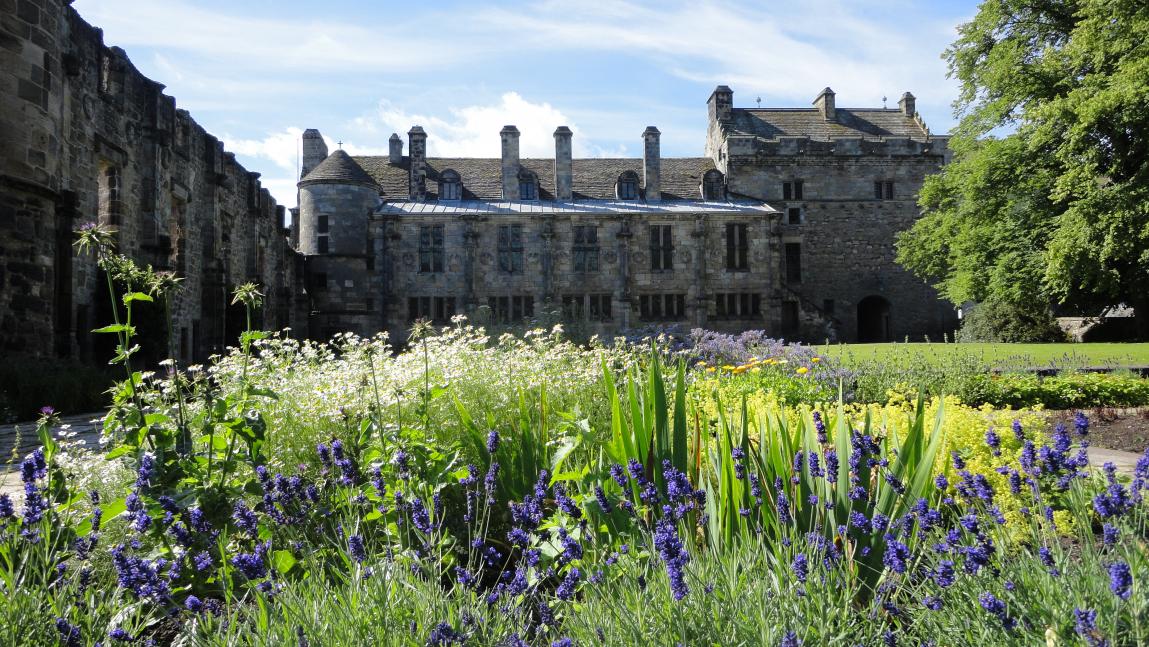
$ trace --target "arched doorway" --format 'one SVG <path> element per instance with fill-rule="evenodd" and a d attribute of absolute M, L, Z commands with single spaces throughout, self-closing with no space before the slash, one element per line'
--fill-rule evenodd
<path fill-rule="evenodd" d="M 891 340 L 890 316 L 890 302 L 881 296 L 871 295 L 858 302 L 857 311 L 858 341 L 862 343 L 886 342 Z"/>

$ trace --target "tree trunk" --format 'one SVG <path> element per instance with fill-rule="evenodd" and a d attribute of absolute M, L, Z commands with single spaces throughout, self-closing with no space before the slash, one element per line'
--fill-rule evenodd
<path fill-rule="evenodd" d="M 1132 305 L 1134 309 L 1134 325 L 1136 338 L 1141 341 L 1149 341 L 1149 294 L 1139 297 L 1132 298 Z"/>

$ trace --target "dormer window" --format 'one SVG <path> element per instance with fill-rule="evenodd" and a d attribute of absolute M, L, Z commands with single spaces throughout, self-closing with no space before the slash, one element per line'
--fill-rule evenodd
<path fill-rule="evenodd" d="M 523 169 L 519 174 L 519 186 L 520 200 L 538 200 L 538 185 L 537 178 L 534 173 Z"/>
<path fill-rule="evenodd" d="M 638 175 L 633 171 L 626 171 L 619 176 L 616 188 L 616 195 L 619 200 L 637 200 L 638 196 Z"/>
<path fill-rule="evenodd" d="M 452 170 L 446 170 L 441 175 L 439 190 L 439 200 L 461 200 L 462 186 L 461 179 L 458 173 Z"/>
<path fill-rule="evenodd" d="M 704 200 L 721 200 L 725 199 L 725 188 L 722 173 L 715 169 L 711 169 L 704 174 L 702 182 L 702 195 Z"/>

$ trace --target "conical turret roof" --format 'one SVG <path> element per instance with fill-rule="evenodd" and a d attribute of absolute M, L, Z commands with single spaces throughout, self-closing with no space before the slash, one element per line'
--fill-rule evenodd
<path fill-rule="evenodd" d="M 298 183 L 300 187 L 317 184 L 350 184 L 378 188 L 376 181 L 352 158 L 341 148 L 333 152 L 313 169 Z"/>

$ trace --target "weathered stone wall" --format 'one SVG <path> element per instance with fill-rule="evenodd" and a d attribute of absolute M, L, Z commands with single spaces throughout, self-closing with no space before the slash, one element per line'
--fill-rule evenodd
<path fill-rule="evenodd" d="M 762 200 L 781 211 L 781 246 L 794 242 L 801 246 L 801 281 L 787 281 L 783 257 L 780 267 L 783 301 L 798 304 L 798 328 L 783 326 L 777 330 L 786 336 L 809 341 L 857 341 L 866 338 L 867 312 L 859 322 L 859 305 L 869 296 L 888 302 L 888 320 L 879 336 L 887 340 L 939 338 L 957 328 L 956 312 L 926 283 L 907 272 L 895 262 L 895 234 L 908 228 L 921 216 L 915 200 L 926 176 L 940 169 L 947 153 L 946 140 L 917 141 L 902 137 L 877 141 L 843 137 L 820 142 L 804 137 L 783 137 L 771 142 L 751 137 L 732 136 L 709 144 L 726 163 L 730 193 Z M 802 180 L 802 199 L 784 199 L 783 182 Z M 874 181 L 893 182 L 893 198 L 877 199 L 874 192 Z M 790 208 L 800 209 L 800 224 L 790 224 Z M 712 137 L 720 135 L 720 128 L 711 128 Z"/>
<path fill-rule="evenodd" d="M 533 296 L 534 318 L 561 313 L 564 296 L 610 295 L 611 311 L 609 322 L 585 318 L 576 322 L 581 333 L 611 335 L 652 322 L 641 321 L 640 302 L 642 295 L 685 294 L 685 313 L 680 323 L 722 330 L 777 327 L 779 320 L 778 250 L 779 228 L 776 215 L 686 214 L 525 214 L 478 217 L 444 214 L 388 216 L 377 219 L 372 228 L 383 304 L 377 326 L 387 329 L 394 340 L 403 340 L 410 325 L 409 297 L 454 296 L 456 313 L 489 316 L 484 310 L 490 297 Z M 444 272 L 419 272 L 419 232 L 421 225 L 444 225 Z M 523 271 L 510 274 L 498 271 L 498 227 L 517 224 L 522 226 Z M 715 294 L 744 292 L 761 295 L 761 313 L 758 317 L 716 318 Z M 573 249 L 575 225 L 597 226 L 598 271 L 575 270 Z M 746 224 L 749 236 L 749 266 L 747 270 L 726 270 L 726 223 Z M 649 226 L 657 224 L 671 225 L 674 250 L 672 270 L 651 270 Z"/>
<path fill-rule="evenodd" d="M 86 223 L 99 222 L 117 229 L 118 250 L 157 269 L 174 271 L 185 279 L 173 305 L 175 325 L 165 346 L 158 330 L 146 352 L 151 360 L 171 355 L 191 362 L 234 342 L 243 318 L 230 303 L 229 290 L 246 280 L 259 282 L 267 296 L 260 323 L 267 327 L 287 326 L 297 319 L 303 297 L 296 281 L 299 259 L 285 241 L 283 210 L 260 185 L 259 175 L 243 168 L 155 83 L 138 72 L 122 50 L 104 45 L 101 31 L 85 22 L 64 0 L 0 0 L 0 230 L 0 350 L 41 355 L 79 356 L 101 361 L 103 348 L 87 332 L 110 318 L 105 284 L 90 258 L 76 256 L 72 248 L 73 230 Z"/>

